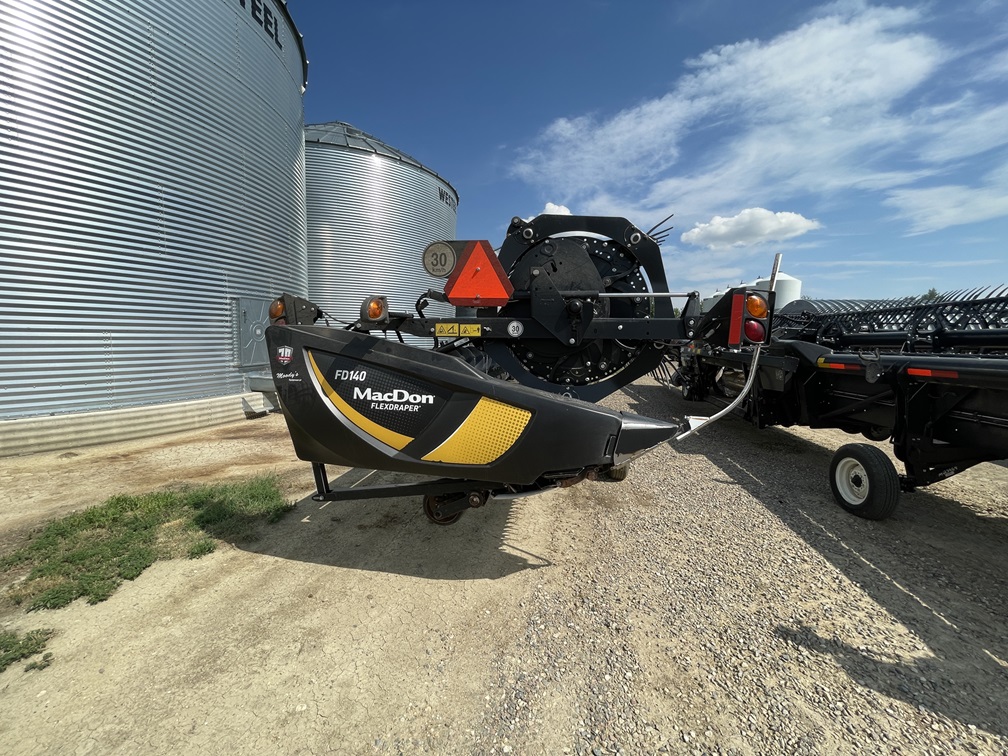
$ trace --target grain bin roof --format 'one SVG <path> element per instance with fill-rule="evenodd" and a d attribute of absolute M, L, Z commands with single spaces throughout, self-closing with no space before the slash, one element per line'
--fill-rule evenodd
<path fill-rule="evenodd" d="M 304 130 L 306 142 L 331 145 L 383 156 L 412 166 L 432 175 L 449 187 L 458 201 L 459 196 L 457 190 L 444 178 L 409 155 L 388 145 L 375 137 L 344 122 L 333 121 L 325 123 L 306 125 Z"/>

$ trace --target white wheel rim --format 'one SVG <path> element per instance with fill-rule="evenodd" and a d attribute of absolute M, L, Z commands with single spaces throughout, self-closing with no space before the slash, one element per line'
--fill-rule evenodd
<path fill-rule="evenodd" d="M 837 466 L 835 473 L 835 481 L 839 492 L 846 501 L 853 506 L 863 505 L 869 493 L 869 485 L 868 478 L 863 466 L 856 460 L 852 458 L 844 458 Z"/>

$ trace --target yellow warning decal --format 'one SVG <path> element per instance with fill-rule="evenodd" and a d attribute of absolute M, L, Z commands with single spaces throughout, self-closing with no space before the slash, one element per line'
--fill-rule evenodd
<path fill-rule="evenodd" d="M 481 324 L 437 323 L 435 326 L 435 336 L 440 337 L 481 337 Z"/>
<path fill-rule="evenodd" d="M 318 367 L 310 350 L 308 356 L 310 364 L 319 384 L 329 399 L 340 413 L 344 415 L 352 424 L 369 435 L 395 449 L 401 450 L 414 439 L 410 437 L 390 430 L 365 417 L 340 397 L 327 381 L 322 372 Z"/>
<path fill-rule="evenodd" d="M 531 417 L 530 411 L 482 397 L 476 406 L 458 428 L 436 448 L 423 457 L 423 461 L 468 465 L 488 464 L 496 460 L 510 448 L 526 428 Z"/>

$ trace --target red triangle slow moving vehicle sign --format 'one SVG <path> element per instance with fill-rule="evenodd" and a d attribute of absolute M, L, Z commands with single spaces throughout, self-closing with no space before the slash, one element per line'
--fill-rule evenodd
<path fill-rule="evenodd" d="M 488 241 L 471 241 L 466 246 L 458 263 L 446 283 L 444 291 L 449 302 L 456 306 L 485 307 L 499 307 L 507 304 L 514 290 L 499 260 Z"/>

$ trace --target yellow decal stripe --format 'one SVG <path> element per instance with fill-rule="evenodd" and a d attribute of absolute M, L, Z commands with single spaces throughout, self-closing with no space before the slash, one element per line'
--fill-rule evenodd
<path fill-rule="evenodd" d="M 320 385 L 333 405 L 352 423 L 361 430 L 382 442 L 400 451 L 414 439 L 387 429 L 362 415 L 341 398 L 329 384 L 315 362 L 312 353 L 308 352 L 309 360 L 313 371 Z"/>
<path fill-rule="evenodd" d="M 423 457 L 424 461 L 452 464 L 467 464 L 472 465 L 487 464 L 496 460 L 510 448 L 525 429 L 531 417 L 532 412 L 483 397 L 461 425 L 440 445 Z"/>

